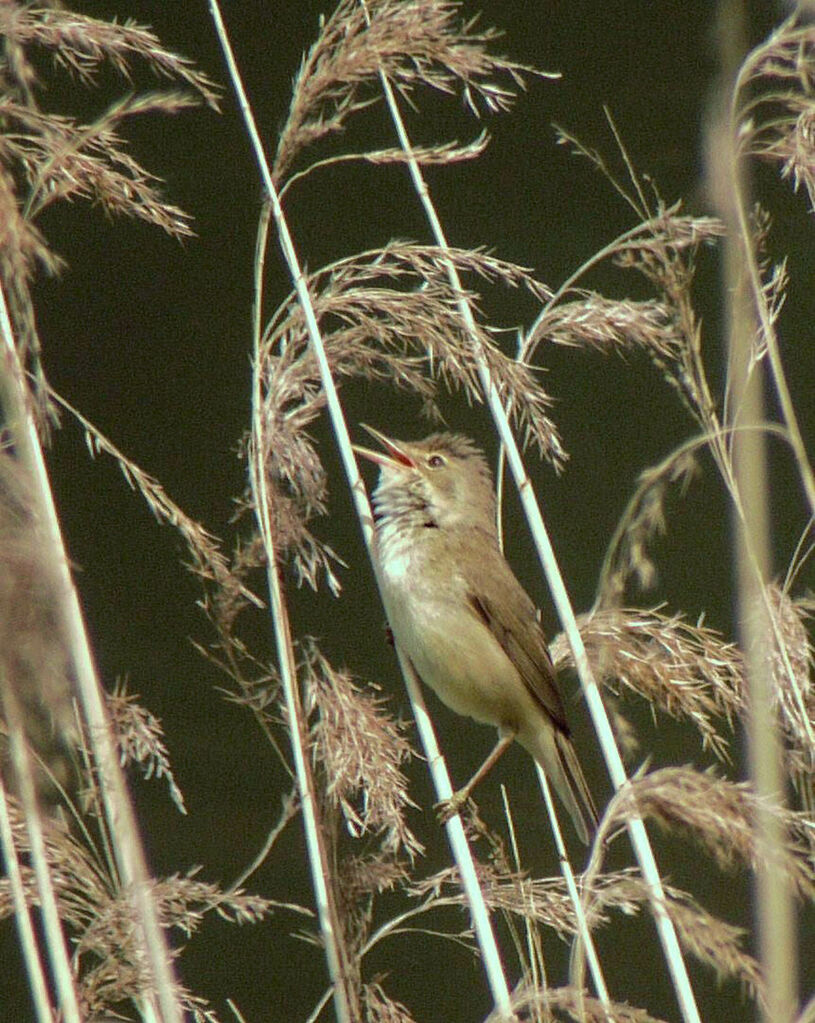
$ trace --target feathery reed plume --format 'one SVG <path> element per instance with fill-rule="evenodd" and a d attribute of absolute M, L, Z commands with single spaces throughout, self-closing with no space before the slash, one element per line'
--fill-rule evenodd
<path fill-rule="evenodd" d="M 772 698 L 786 745 L 785 756 L 788 770 L 807 805 L 812 809 L 812 793 L 815 782 L 815 689 L 811 675 L 813 660 L 813 649 L 807 625 L 815 608 L 815 603 L 810 597 L 794 599 L 781 587 L 771 584 L 767 589 L 773 624 L 773 644 L 771 654 L 771 666 Z"/>
<path fill-rule="evenodd" d="M 665 533 L 666 521 L 664 506 L 669 488 L 676 485 L 683 495 L 698 470 L 695 449 L 707 444 L 707 438 L 701 438 L 697 441 L 683 444 L 657 465 L 641 472 L 635 489 L 609 543 L 601 570 L 597 588 L 596 607 L 618 606 L 624 599 L 629 581 L 632 577 L 641 590 L 646 591 L 653 588 L 657 580 L 657 569 L 648 549 L 651 539 Z"/>
<path fill-rule="evenodd" d="M 403 1004 L 389 997 L 384 991 L 380 983 L 374 982 L 363 986 L 363 1002 L 366 1014 L 366 1023 L 415 1023 L 414 1018 Z"/>
<path fill-rule="evenodd" d="M 762 983 L 757 962 L 743 948 L 747 931 L 710 915 L 689 893 L 666 884 L 665 889 L 666 907 L 678 931 L 683 946 L 699 960 L 714 970 L 718 979 L 733 978 L 744 984 L 752 997 L 761 997 Z M 574 906 L 562 878 L 530 878 L 518 873 L 500 872 L 490 865 L 480 864 L 479 879 L 490 907 L 550 929 L 566 940 L 575 939 L 579 933 Z M 628 918 L 648 907 L 648 888 L 633 867 L 622 870 L 585 875 L 580 879 L 587 920 L 591 930 L 613 927 L 618 913 Z M 455 868 L 448 868 L 411 885 L 411 891 L 425 901 L 422 911 L 427 912 L 448 905 L 465 905 Z"/>
<path fill-rule="evenodd" d="M 651 351 L 664 360 L 677 357 L 682 341 L 676 330 L 670 311 L 664 303 L 656 300 L 611 300 L 591 291 L 574 291 L 579 297 L 571 301 L 545 307 L 525 341 L 525 354 L 529 357 L 536 347 L 546 341 L 572 347 L 584 347 L 604 354 L 617 351 L 623 354 L 630 350 L 642 349 Z"/>
<path fill-rule="evenodd" d="M 138 696 L 128 693 L 124 683 L 119 683 L 107 699 L 107 706 L 117 739 L 122 766 L 134 763 L 139 765 L 143 776 L 146 780 L 165 777 L 171 799 L 182 814 L 187 813 L 183 795 L 173 773 L 160 722 L 150 711 L 137 703 Z"/>
<path fill-rule="evenodd" d="M 315 316 L 325 325 L 326 356 L 337 378 L 356 376 L 409 389 L 432 403 L 436 392 L 435 377 L 450 389 L 461 388 L 470 402 L 482 402 L 477 361 L 467 327 L 461 323 L 458 293 L 451 288 L 447 275 L 447 261 L 485 283 L 524 288 L 540 299 L 549 293 L 525 268 L 478 251 L 440 250 L 436 247 L 394 242 L 382 249 L 344 259 L 308 276 Z M 268 454 L 272 465 L 302 503 L 305 515 L 324 506 L 324 478 L 312 446 L 303 431 L 324 407 L 316 359 L 311 351 L 305 318 L 294 294 L 272 316 L 264 332 L 261 349 L 262 373 L 266 397 L 264 409 L 274 446 Z M 500 394 L 514 395 L 513 412 L 528 440 L 557 465 L 565 456 L 556 428 L 548 413 L 551 401 L 532 369 L 503 354 L 486 329 L 479 332 L 480 344 Z"/>
<path fill-rule="evenodd" d="M 273 172 L 274 181 L 280 183 L 301 151 L 320 140 L 343 131 L 349 117 L 380 99 L 379 76 L 384 73 L 401 95 L 408 97 L 421 87 L 452 94 L 462 83 L 467 104 L 476 114 L 480 106 L 493 112 L 509 108 L 515 92 L 532 69 L 492 55 L 486 47 L 499 35 L 495 30 L 474 31 L 474 21 L 460 25 L 457 4 L 442 0 L 369 0 L 363 5 L 354 0 L 341 0 L 331 15 L 321 22 L 319 36 L 304 58 L 295 80 L 289 114 L 279 137 Z M 509 76 L 510 85 L 500 85 L 496 80 L 499 75 Z"/>
<path fill-rule="evenodd" d="M 553 1023 L 572 1021 L 576 1023 L 666 1023 L 663 1019 L 654 1016 L 642 1009 L 619 1002 L 608 1003 L 591 996 L 582 990 L 571 987 L 538 988 L 532 989 L 523 984 L 514 995 L 512 1004 L 520 1023 L 535 1023 L 542 1018 Z M 500 1023 L 501 1016 L 492 1012 L 484 1023 Z"/>
<path fill-rule="evenodd" d="M 313 707 L 316 717 L 312 730 L 313 756 L 324 772 L 327 797 L 340 808 L 349 831 L 357 837 L 367 833 L 379 836 L 383 850 L 394 853 L 404 850 L 412 859 L 424 850 L 407 825 L 405 815 L 406 807 L 415 805 L 409 796 L 402 765 L 411 755 L 411 748 L 403 733 L 404 729 L 384 712 L 384 699 L 354 684 L 348 672 L 335 670 L 312 642 L 307 648 L 304 668 L 308 699 L 307 714 Z"/>
<path fill-rule="evenodd" d="M 562 878 L 550 878 L 532 879 L 519 872 L 510 871 L 506 866 L 480 862 L 478 866 L 479 883 L 490 908 L 533 921 L 553 930 L 561 936 L 573 936 L 576 929 L 574 909 Z M 455 905 L 462 906 L 466 905 L 459 875 L 455 867 L 447 867 L 427 877 L 413 882 L 410 887 L 411 893 L 420 898 L 428 899 L 427 908 L 437 909 L 443 906 Z"/>
<path fill-rule="evenodd" d="M 812 211 L 815 212 L 815 107 L 812 101 L 812 93 L 815 86 L 815 31 L 810 19 L 795 14 L 781 25 L 747 57 L 739 71 L 733 92 L 733 116 L 739 127 L 737 142 L 742 155 L 753 155 L 777 163 L 782 177 L 790 179 L 795 190 L 803 186 L 808 194 Z"/>
<path fill-rule="evenodd" d="M 0 31 L 6 55 L 0 100 L 0 116 L 7 127 L 0 140 L 0 270 L 7 291 L 21 357 L 33 374 L 40 425 L 45 425 L 48 406 L 45 379 L 39 359 L 40 348 L 29 290 L 35 263 L 54 273 L 62 262 L 51 253 L 32 220 L 56 201 L 83 197 L 99 204 L 108 212 L 142 219 L 180 237 L 190 234 L 189 217 L 161 197 L 158 180 L 126 152 L 120 130 L 126 120 L 148 113 L 176 113 L 201 100 L 215 108 L 218 99 L 213 83 L 186 60 L 164 49 L 151 31 L 132 24 L 119 24 L 78 15 L 54 3 L 33 6 L 11 0 L 0 7 Z M 56 68 L 74 74 L 84 86 L 92 84 L 104 66 L 111 66 L 127 80 L 138 63 L 162 77 L 184 83 L 191 93 L 170 92 L 128 96 L 117 102 L 95 120 L 86 124 L 69 115 L 42 111 L 38 102 L 40 79 L 28 51 L 32 46 L 52 52 Z"/>
<path fill-rule="evenodd" d="M 758 965 L 753 957 L 743 949 L 748 931 L 713 916 L 699 904 L 692 895 L 671 885 L 665 885 L 666 908 L 675 924 L 684 947 L 697 958 L 715 971 L 718 980 L 734 978 L 743 983 L 753 999 L 762 997 L 763 987 Z M 582 878 L 586 914 L 592 928 L 613 926 L 616 912 L 629 917 L 648 909 L 648 892 L 643 880 L 633 868 L 600 873 L 596 864 Z"/>
<path fill-rule="evenodd" d="M 229 562 L 220 549 L 219 541 L 197 521 L 190 516 L 169 495 L 161 483 L 135 463 L 63 396 L 49 387 L 49 397 L 76 420 L 84 433 L 86 446 L 93 458 L 104 453 L 115 461 L 129 487 L 141 495 L 151 513 L 158 522 L 167 524 L 176 530 L 184 542 L 191 560 L 190 569 L 204 581 L 216 583 L 223 589 L 230 587 Z M 250 593 L 244 591 L 244 597 L 257 603 Z"/>
<path fill-rule="evenodd" d="M 697 841 L 721 869 L 729 870 L 740 864 L 756 872 L 767 868 L 762 856 L 765 851 L 756 844 L 755 822 L 758 812 L 772 814 L 785 834 L 783 844 L 771 853 L 774 857 L 771 867 L 784 875 L 802 899 L 811 899 L 815 893 L 815 861 L 813 857 L 814 839 L 805 816 L 770 804 L 756 796 L 750 783 L 734 783 L 718 776 L 711 771 L 700 772 L 690 768 L 673 767 L 660 769 L 636 777 L 611 800 L 603 822 L 603 830 L 607 833 L 624 821 L 628 814 L 637 813 L 651 818 L 669 829 L 677 829 Z"/>
<path fill-rule="evenodd" d="M 710 244 L 724 234 L 722 221 L 713 217 L 690 217 L 681 213 L 681 203 L 666 204 L 650 180 L 646 188 L 636 173 L 610 115 L 606 112 L 630 179 L 628 186 L 620 181 L 610 169 L 600 153 L 584 144 L 562 128 L 557 127 L 558 141 L 592 163 L 640 220 L 637 225 L 603 248 L 598 255 L 587 261 L 554 296 L 559 300 L 589 268 L 610 257 L 620 268 L 636 270 L 655 287 L 659 295 L 659 303 L 672 326 L 673 343 L 668 347 L 651 344 L 642 346 L 680 397 L 689 412 L 705 431 L 717 434 L 719 427 L 702 357 L 701 330 L 694 308 L 691 290 L 694 278 L 696 256 L 701 245 Z"/>
<path fill-rule="evenodd" d="M 74 944 L 73 965 L 78 981 L 83 1011 L 92 1017 L 117 1012 L 125 1002 L 140 1003 L 152 986 L 152 978 L 141 948 L 131 897 L 111 873 L 99 848 L 81 841 L 62 820 L 51 819 L 46 826 L 46 852 L 63 924 L 70 932 Z M 188 938 L 198 929 L 205 915 L 214 909 L 222 920 L 234 923 L 253 923 L 266 919 L 276 907 L 304 914 L 302 908 L 235 891 L 225 892 L 215 884 L 197 880 L 192 872 L 152 882 L 152 892 L 165 927 L 177 929 Z M 182 1006 L 196 1020 L 217 1019 L 207 1012 L 205 1001 L 181 989 L 179 993 Z M 27 830 L 21 813 L 12 803 L 12 824 L 17 847 L 23 855 L 30 851 Z M 8 881 L 3 878 L 0 882 L 0 919 L 12 913 Z M 24 865 L 22 872 L 28 899 L 34 904 L 39 900 L 31 868 Z"/>
<path fill-rule="evenodd" d="M 156 35 L 147 28 L 128 22 L 105 21 L 70 11 L 52 0 L 47 0 L 44 4 L 33 7 L 15 2 L 6 3 L 0 17 L 0 29 L 13 56 L 11 63 L 12 76 L 17 85 L 27 91 L 36 86 L 37 76 L 25 53 L 25 47 L 33 43 L 53 52 L 55 63 L 72 73 L 86 86 L 92 85 L 105 66 L 113 66 L 124 78 L 129 79 L 134 62 L 141 61 L 159 77 L 180 81 L 196 93 L 213 108 L 217 110 L 218 94 L 214 83 L 188 60 L 164 48 Z"/>
<path fill-rule="evenodd" d="M 704 963 L 714 971 L 718 983 L 731 978 L 739 981 L 752 999 L 762 1005 L 766 1004 L 765 986 L 760 966 L 756 959 L 743 949 L 748 935 L 747 930 L 715 917 L 698 904 L 690 894 L 668 886 L 667 893 L 669 898 L 668 907 L 684 947 L 698 960 Z"/>
<path fill-rule="evenodd" d="M 238 541 L 232 562 L 223 552 L 221 542 L 171 498 L 161 483 L 135 463 L 63 396 L 48 386 L 48 394 L 51 400 L 69 413 L 82 428 L 90 455 L 106 454 L 115 461 L 128 485 L 142 497 L 155 519 L 175 529 L 186 547 L 189 557 L 187 567 L 200 581 L 204 591 L 199 604 L 215 632 L 215 639 L 208 647 L 196 642 L 197 650 L 237 685 L 242 701 L 261 716 L 265 707 L 272 703 L 279 679 L 274 668 L 251 654 L 236 633 L 236 621 L 248 606 L 262 607 L 262 602 L 248 587 L 245 581 L 250 572 L 263 564 L 263 554 L 256 540 L 248 544 Z"/>
<path fill-rule="evenodd" d="M 655 608 L 649 611 L 610 608 L 579 617 L 578 622 L 587 650 L 598 675 L 613 693 L 633 692 L 670 716 L 689 720 L 701 735 L 703 745 L 721 759 L 730 760 L 728 739 L 719 731 L 716 719 L 724 717 L 732 726 L 732 718 L 743 706 L 743 660 L 735 645 L 726 641 L 715 631 L 700 624 L 692 625 L 678 615 L 668 615 Z M 551 651 L 556 668 L 570 663 L 570 650 L 562 633 L 552 642 Z"/>

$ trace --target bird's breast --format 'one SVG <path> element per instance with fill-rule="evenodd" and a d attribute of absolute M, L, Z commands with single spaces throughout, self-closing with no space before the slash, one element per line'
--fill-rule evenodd
<path fill-rule="evenodd" d="M 439 556 L 433 545 L 420 539 L 387 545 L 380 556 L 383 597 L 390 626 L 397 644 L 410 659 L 422 680 L 454 711 L 486 723 L 515 729 L 528 711 L 529 695 L 515 668 L 494 636 L 473 613 L 467 601 L 467 583 L 456 563 Z"/>

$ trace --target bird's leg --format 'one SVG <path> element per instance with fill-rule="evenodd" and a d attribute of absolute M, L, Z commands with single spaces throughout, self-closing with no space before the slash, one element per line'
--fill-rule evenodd
<path fill-rule="evenodd" d="M 514 740 L 514 733 L 502 733 L 494 748 L 482 764 L 466 784 L 454 793 L 450 799 L 441 801 L 436 807 L 440 823 L 445 823 L 459 813 L 475 788 L 494 766 Z"/>

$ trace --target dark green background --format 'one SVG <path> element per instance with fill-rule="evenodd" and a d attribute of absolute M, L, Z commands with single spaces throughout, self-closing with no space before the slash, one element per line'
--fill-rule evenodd
<path fill-rule="evenodd" d="M 166 180 L 166 195 L 194 215 L 197 236 L 182 245 L 138 224 L 112 223 L 84 204 L 50 211 L 40 225 L 69 266 L 60 280 L 40 281 L 35 295 L 47 370 L 54 385 L 205 525 L 225 536 L 245 471 L 235 448 L 248 423 L 251 276 L 260 183 L 229 92 L 220 117 L 206 110 L 132 126 L 132 152 Z M 683 196 L 692 212 L 706 212 L 701 156 L 702 124 L 715 82 L 714 6 L 707 2 L 494 2 L 465 7 L 506 32 L 499 49 L 516 60 L 563 73 L 560 82 L 532 81 L 511 115 L 487 120 L 493 144 L 480 161 L 427 173 L 450 242 L 462 247 L 488 245 L 555 286 L 589 255 L 633 223 L 629 211 L 588 164 L 555 145 L 551 122 L 559 122 L 620 165 L 601 107 L 608 103 L 638 169 L 654 177 L 668 202 Z M 68 422 L 48 455 L 54 486 L 101 673 L 109 686 L 123 676 L 161 720 L 190 816 L 178 817 L 161 782 L 134 785 L 154 870 L 165 874 L 203 863 L 202 877 L 229 882 L 255 853 L 277 813 L 285 779 L 249 716 L 215 691 L 222 680 L 194 653 L 188 637 L 207 639 L 194 581 L 180 566 L 181 544 L 167 527 L 158 527 L 109 461 L 90 462 L 79 431 Z M 582 610 L 590 605 L 603 552 L 638 474 L 692 433 L 690 422 L 646 359 L 606 360 L 573 350 L 545 351 L 548 390 L 558 399 L 554 414 L 572 458 L 563 477 L 533 464 L 536 486 L 574 604 Z M 251 1023 L 305 1019 L 326 983 L 320 952 L 290 936 L 300 923 L 280 913 L 264 925 L 239 929 L 208 920 L 179 961 L 184 981 L 229 1016 L 224 999 L 231 995 Z M 311 267 L 397 237 L 428 238 L 403 169 L 351 166 L 318 175 L 294 192 L 287 208 L 301 259 Z M 342 600 L 292 590 L 293 621 L 299 634 L 317 634 L 333 662 L 384 685 L 396 713 L 408 714 L 394 657 L 382 638 L 382 615 L 328 434 L 322 425 L 315 431 L 336 485 L 330 517 L 316 528 L 348 561 Z M 657 544 L 661 584 L 643 603 L 661 600 L 730 633 L 733 623 L 726 504 L 711 466 L 684 499 L 669 502 L 669 535 Z M 225 2 L 224 11 L 258 121 L 271 150 L 287 109 L 291 81 L 325 4 Z M 483 975 L 473 958 L 433 939 L 407 937 L 387 945 L 369 968 L 390 973 L 385 986 L 423 1021 L 480 1020 L 490 1008 Z M 788 253 L 793 284 L 782 328 L 784 355 L 805 438 L 813 437 L 811 327 L 815 319 L 811 222 L 804 201 L 762 170 L 756 185 L 775 215 L 774 256 Z M 623 920 L 599 938 L 613 995 L 670 1020 L 678 1017 L 652 929 Z M 151 23 L 166 46 L 186 54 L 218 81 L 226 81 L 205 3 L 87 3 L 83 11 Z M 484 817 L 501 828 L 499 780 L 510 785 L 524 862 L 537 876 L 557 869 L 528 761 L 514 750 L 480 793 Z M 687 846 L 658 844 L 660 862 L 675 883 L 693 888 L 710 910 L 734 922 L 750 923 L 746 877 L 700 876 L 701 857 Z M 312 903 L 297 822 L 251 884 L 268 897 Z M 414 401 L 358 386 L 346 389 L 348 416 L 409 437 L 426 432 Z M 784 451 L 773 449 L 777 569 L 783 571 L 805 520 L 798 485 Z M 415 142 L 473 137 L 479 129 L 455 99 L 421 95 L 422 118 L 410 117 Z M 492 732 L 448 715 L 432 700 L 455 778 L 464 779 L 493 742 Z M 660 720 L 658 734 L 642 707 L 643 756 L 655 746 L 657 763 L 707 763 L 694 734 Z M 556 625 L 513 499 L 509 503 L 508 553 L 553 630 Z M 413 768 L 414 828 L 428 846 L 428 872 L 446 861 L 444 839 L 428 808 L 433 799 L 420 762 Z M 711 375 L 717 380 L 721 361 L 715 256 L 702 259 L 699 298 Z M 719 990 L 709 970 L 693 971 L 704 1019 L 737 1021 L 750 1015 L 732 985 Z M 54 78 L 45 97 L 91 116 L 127 87 L 106 75 L 97 92 L 83 97 Z M 341 143 L 349 149 L 392 145 L 387 120 L 378 109 L 366 113 Z M 571 711 L 590 783 L 602 801 L 610 787 L 577 703 Z M 488 416 L 455 396 L 443 404 L 450 425 L 489 442 Z M 511 292 L 487 302 L 494 324 L 529 324 L 536 313 L 529 301 Z M 29 1009 L 16 967 L 5 971 L 2 1019 L 28 1020 Z M 606 268 L 590 281 L 611 296 L 645 297 L 641 281 Z M 285 270 L 270 257 L 267 294 L 281 300 L 289 288 Z M 565 947 L 547 936 L 551 983 L 564 978 Z M 756 4 L 750 31 L 755 43 L 778 13 Z M 259 616 L 253 626 L 259 644 L 268 644 L 268 624 Z M 7 964 L 16 963 L 11 924 L 6 924 Z"/>

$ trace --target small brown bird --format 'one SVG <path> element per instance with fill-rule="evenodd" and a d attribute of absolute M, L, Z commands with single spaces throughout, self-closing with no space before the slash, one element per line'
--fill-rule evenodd
<path fill-rule="evenodd" d="M 534 605 L 514 575 L 498 546 L 494 485 L 485 457 L 467 437 L 442 432 L 416 442 L 395 441 L 366 426 L 385 451 L 381 452 L 355 446 L 356 452 L 380 466 L 380 478 L 373 497 L 377 524 L 377 549 L 385 610 L 397 645 L 410 659 L 418 674 L 453 711 L 499 728 L 499 741 L 480 769 L 448 805 L 448 816 L 458 811 L 475 787 L 513 740 L 517 740 L 541 766 L 572 817 L 578 835 L 587 844 L 598 817 L 573 746 L 552 663 Z"/>

